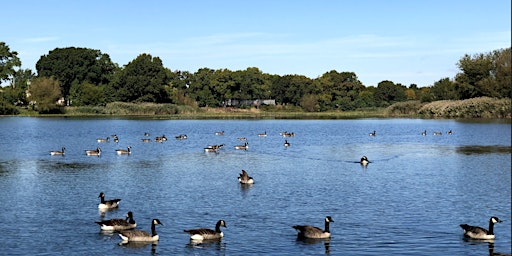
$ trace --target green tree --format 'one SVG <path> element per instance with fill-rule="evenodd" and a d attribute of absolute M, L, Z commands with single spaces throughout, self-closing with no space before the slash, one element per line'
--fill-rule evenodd
<path fill-rule="evenodd" d="M 286 75 L 284 76 L 273 76 L 271 84 L 271 94 L 275 99 L 277 103 L 285 105 L 290 104 L 295 106 L 299 106 L 303 98 L 306 94 L 318 94 L 314 89 L 313 81 L 309 78 L 305 76 L 299 75 Z"/>
<path fill-rule="evenodd" d="M 379 83 L 374 93 L 374 97 L 378 107 L 386 107 L 394 103 L 398 102 L 405 101 L 407 98 L 405 94 L 405 86 L 401 86 L 400 84 L 395 84 L 392 82 L 387 80 Z"/>
<path fill-rule="evenodd" d="M 453 82 L 448 78 L 444 78 L 434 83 L 434 85 L 430 88 L 429 93 L 422 98 L 422 101 L 429 101 L 427 102 L 442 100 L 457 100 L 459 96 L 456 90 L 454 82 Z"/>
<path fill-rule="evenodd" d="M 57 102 L 61 97 L 61 88 L 58 80 L 51 78 L 44 77 L 40 77 L 33 80 L 30 85 L 30 95 L 28 98 L 31 102 L 35 110 L 39 111 L 39 113 L 62 113 L 62 108 Z"/>
<path fill-rule="evenodd" d="M 78 106 L 84 106 L 89 105 L 94 106 L 107 104 L 106 103 L 105 91 L 104 86 L 97 86 L 92 84 L 85 82 L 81 84 L 73 83 L 70 90 L 70 98 L 74 99 L 71 105 Z"/>
<path fill-rule="evenodd" d="M 109 84 L 118 67 L 111 60 L 107 54 L 103 54 L 98 50 L 83 48 L 70 47 L 66 48 L 56 48 L 40 58 L 36 64 L 36 69 L 39 77 L 53 77 L 59 81 L 61 85 L 61 90 L 62 96 L 68 98 L 72 84 L 76 81 L 79 85 L 85 82 L 95 85 L 104 85 Z"/>
<path fill-rule="evenodd" d="M 0 42 L 0 84 L 12 78 L 16 72 L 15 68 L 21 66 L 21 62 L 19 58 L 17 57 L 18 53 L 15 51 L 11 51 L 8 45 L 4 42 Z"/>
<path fill-rule="evenodd" d="M 467 54 L 459 61 L 458 66 L 462 72 L 457 74 L 455 79 L 456 83 L 455 85 L 458 92 L 462 99 L 467 99 L 476 97 L 489 96 L 487 97 L 510 98 L 511 96 L 512 79 L 511 58 L 511 48 L 496 50 L 489 53 L 482 53 L 471 56 Z"/>
<path fill-rule="evenodd" d="M 161 59 L 157 57 L 153 57 L 149 54 L 142 54 L 126 65 L 121 71 L 117 73 L 113 82 L 107 91 L 112 96 L 112 100 L 127 102 L 147 102 L 162 103 L 170 101 L 169 96 L 167 93 L 166 87 L 170 81 L 169 72 L 163 66 Z"/>
<path fill-rule="evenodd" d="M 324 74 L 314 81 L 319 83 L 319 87 L 321 92 L 323 101 L 322 106 L 323 109 L 332 109 L 351 110 L 355 109 L 355 101 L 359 94 L 365 88 L 358 79 L 356 74 L 352 72 L 339 72 L 332 70 Z"/>

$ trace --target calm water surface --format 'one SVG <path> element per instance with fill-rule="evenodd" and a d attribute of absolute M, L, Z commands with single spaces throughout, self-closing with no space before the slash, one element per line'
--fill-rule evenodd
<path fill-rule="evenodd" d="M 169 255 L 392 255 L 489 255 L 491 251 L 511 254 L 511 122 L 465 122 L 450 120 L 387 119 L 345 120 L 136 120 L 0 117 L 0 224 L 3 236 L 0 240 L 1 255 L 146 255 L 150 254 Z M 121 218 L 132 210 L 139 229 L 149 230 L 151 218 L 159 218 L 164 225 L 156 227 L 161 239 L 157 245 L 119 244 L 120 238 L 114 233 L 102 233 L 94 222 L 104 219 Z M 463 241 L 460 223 L 487 227 L 489 218 L 494 215 L 504 220 L 495 226 L 495 243 Z M 306 224 L 322 227 L 326 215 L 331 215 L 335 222 L 331 224 L 332 238 L 328 241 L 298 241 L 293 226 Z M 220 241 L 193 245 L 183 230 L 200 227 L 213 228 L 218 219 L 226 220 L 225 237 Z M 103 191 L 108 198 L 122 198 L 119 209 L 101 214 L 97 208 L 99 201 L 98 194 Z M 242 187 L 236 180 L 243 168 L 257 181 L 252 187 Z M 169 141 L 141 143 L 146 131 L 151 139 L 165 134 Z M 213 144 L 226 144 L 217 154 L 204 152 L 203 148 Z M 237 137 L 246 137 L 250 145 L 247 151 L 235 150 L 233 146 L 242 144 Z M 120 142 L 97 143 L 95 139 L 117 134 Z M 84 149 L 102 148 L 102 157 L 85 156 Z M 287 138 L 292 146 L 284 148 L 283 131 L 294 132 L 296 136 Z M 132 146 L 132 155 L 117 156 L 115 150 Z M 50 156 L 49 151 L 66 147 L 66 156 Z M 357 161 L 365 154 L 372 162 L 363 169 Z M 186 133 L 188 140 L 176 140 L 175 136 Z M 216 136 L 215 131 L 225 131 L 224 136 Z M 444 135 L 434 136 L 433 131 L 441 131 Z M 368 136 L 375 129 L 377 136 Z M 267 132 L 266 138 L 256 135 Z M 426 129 L 427 136 L 420 135 Z M 445 134 L 452 129 L 453 135 Z"/>

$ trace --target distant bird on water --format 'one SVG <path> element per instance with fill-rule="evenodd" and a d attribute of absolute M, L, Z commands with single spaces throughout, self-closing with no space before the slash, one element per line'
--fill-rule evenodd
<path fill-rule="evenodd" d="M 101 192 L 98 197 L 100 198 L 100 202 L 98 206 L 99 209 L 101 210 L 105 210 L 117 208 L 121 199 L 115 199 L 105 200 L 105 194 L 102 192 Z"/>
<path fill-rule="evenodd" d="M 204 240 L 219 239 L 223 237 L 224 235 L 220 228 L 221 227 L 227 227 L 225 222 L 224 220 L 220 220 L 216 223 L 215 230 L 210 229 L 206 228 L 200 228 L 196 229 L 184 230 L 184 232 L 188 233 L 190 237 L 191 240 Z"/>
<path fill-rule="evenodd" d="M 494 224 L 496 223 L 500 223 L 503 221 L 496 217 L 494 216 L 489 219 L 489 228 L 488 230 L 484 228 L 476 226 L 472 226 L 465 224 L 460 224 L 460 226 L 463 230 L 464 232 L 464 236 L 467 238 L 477 239 L 490 240 L 495 239 L 494 228 Z"/>
<path fill-rule="evenodd" d="M 101 230 L 106 231 L 116 231 L 133 229 L 136 227 L 136 223 L 134 219 L 133 218 L 133 214 L 131 211 L 126 214 L 126 219 L 112 219 L 95 222 L 96 223 L 100 226 Z"/>
<path fill-rule="evenodd" d="M 325 238 L 329 238 L 331 235 L 329 227 L 330 222 L 334 222 L 331 216 L 326 216 L 325 221 L 325 227 L 323 231 L 321 228 L 307 225 L 296 225 L 292 227 L 298 231 L 298 238 L 303 239 L 307 238 L 320 239 Z"/>
<path fill-rule="evenodd" d="M 65 147 L 63 147 L 62 146 L 61 151 L 50 151 L 50 155 L 61 155 L 61 156 L 65 155 Z"/>
<path fill-rule="evenodd" d="M 240 173 L 238 179 L 241 184 L 254 184 L 254 179 L 250 176 L 248 174 L 245 170 L 242 170 L 242 173 Z"/>

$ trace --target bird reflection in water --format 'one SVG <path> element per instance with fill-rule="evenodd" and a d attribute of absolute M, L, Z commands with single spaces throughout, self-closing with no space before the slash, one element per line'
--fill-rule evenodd
<path fill-rule="evenodd" d="M 211 239 L 209 240 L 190 240 L 190 241 L 186 246 L 186 248 L 195 249 L 202 249 L 209 248 L 214 249 L 218 251 L 222 251 L 225 250 L 225 243 L 222 243 L 222 239 Z"/>
<path fill-rule="evenodd" d="M 312 238 L 301 238 L 297 237 L 297 243 L 301 244 L 305 244 L 309 245 L 318 244 L 322 242 L 323 242 L 326 256 L 327 255 L 330 254 L 330 242 L 331 238 L 316 239 Z"/>
<path fill-rule="evenodd" d="M 158 241 L 148 242 L 138 242 L 120 241 L 118 245 L 126 248 L 137 249 L 145 248 L 151 245 L 151 252 L 152 254 L 156 253 L 156 248 L 158 244 Z"/>

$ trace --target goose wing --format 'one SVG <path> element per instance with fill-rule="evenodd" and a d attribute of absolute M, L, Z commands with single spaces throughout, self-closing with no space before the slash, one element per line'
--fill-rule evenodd
<path fill-rule="evenodd" d="M 139 237 L 149 237 L 153 236 L 149 233 L 143 230 L 127 230 L 129 231 L 124 231 L 120 232 L 121 237 L 124 237 L 129 239 Z"/>
<path fill-rule="evenodd" d="M 196 229 L 184 230 L 184 232 L 185 232 L 192 236 L 195 235 L 207 236 L 210 235 L 214 235 L 217 233 L 214 230 L 206 228 L 200 228 Z"/>
<path fill-rule="evenodd" d="M 472 226 L 465 224 L 461 224 L 460 226 L 464 231 L 465 235 L 466 233 L 481 234 L 488 234 L 488 230 L 481 227 L 476 226 Z"/>
<path fill-rule="evenodd" d="M 109 219 L 111 220 L 106 220 L 98 222 L 96 222 L 98 225 L 103 226 L 125 226 L 130 224 L 124 219 Z"/>
<path fill-rule="evenodd" d="M 311 233 L 323 233 L 323 230 L 321 228 L 307 225 L 297 225 L 293 226 L 293 228 L 302 233 L 308 234 Z"/>

